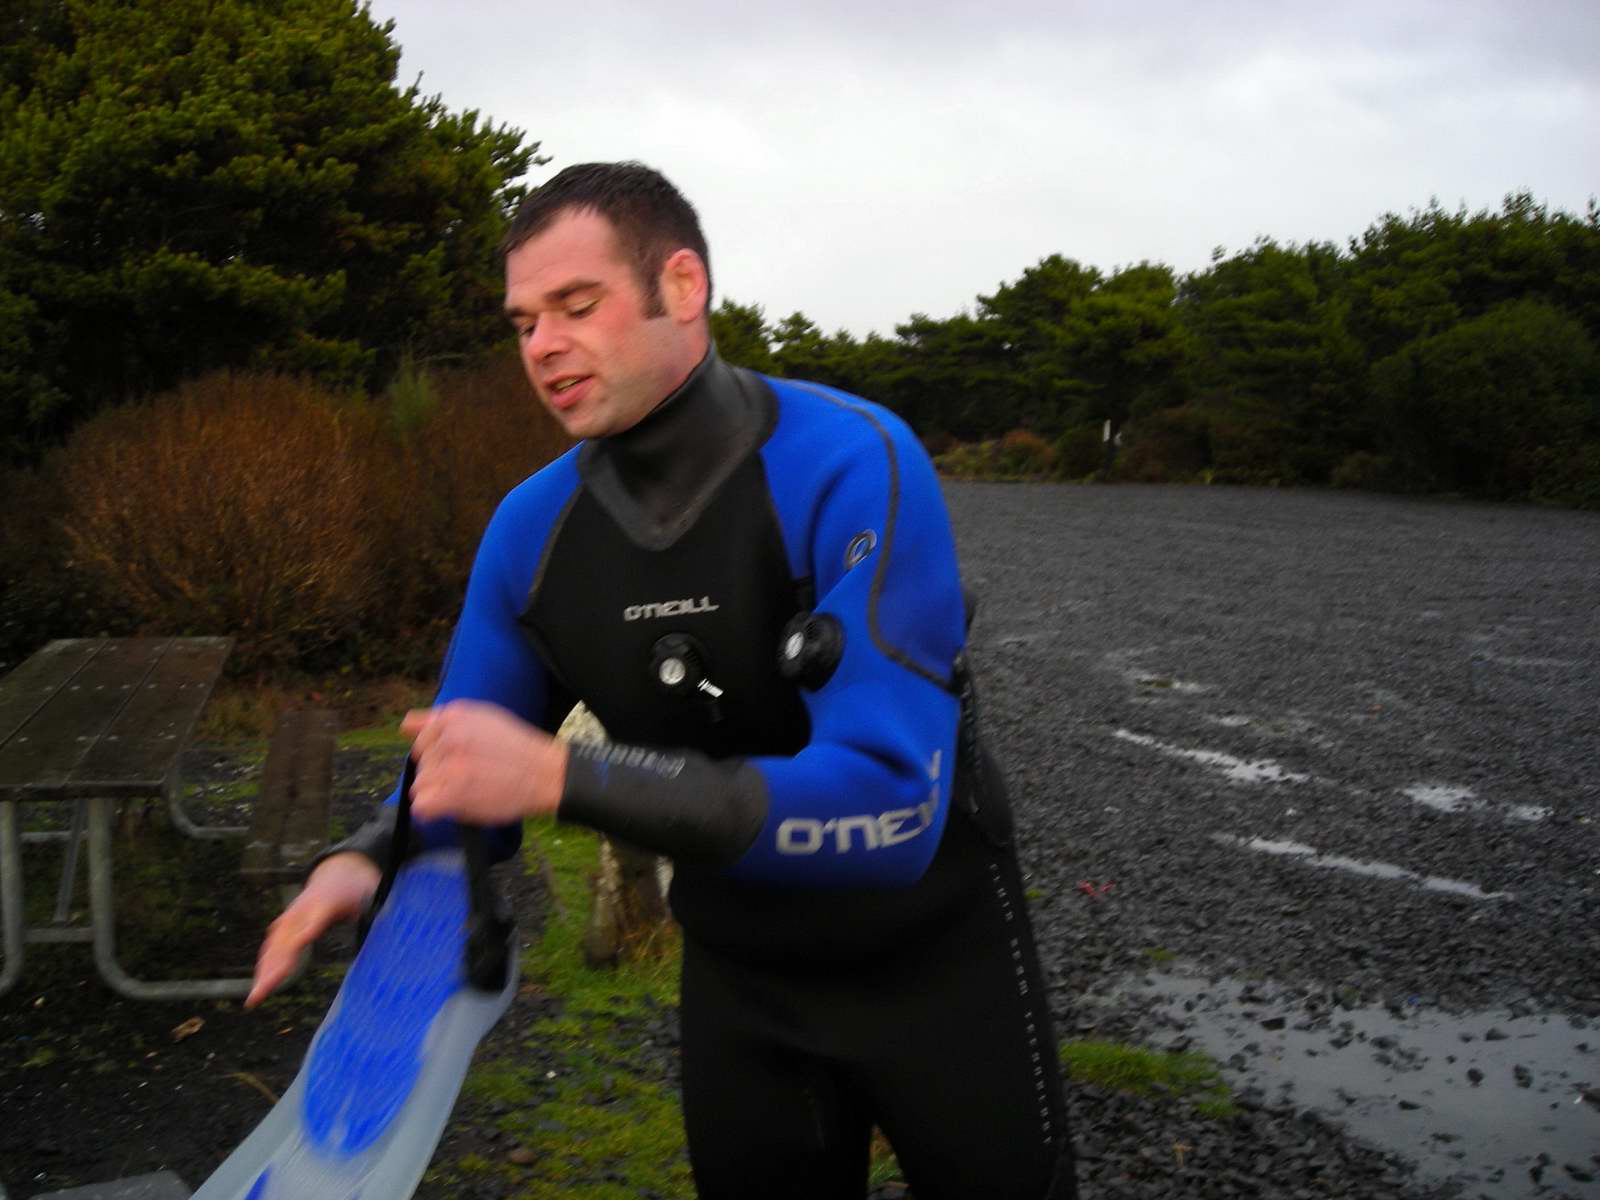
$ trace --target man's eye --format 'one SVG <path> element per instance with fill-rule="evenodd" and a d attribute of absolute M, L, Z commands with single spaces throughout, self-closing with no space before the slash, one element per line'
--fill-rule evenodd
<path fill-rule="evenodd" d="M 536 329 L 536 322 L 526 322 L 515 327 L 515 333 L 519 340 L 525 340 L 533 335 Z"/>
<path fill-rule="evenodd" d="M 587 316 L 595 308 L 598 300 L 592 299 L 577 304 L 568 309 L 569 315 L 575 318 L 581 318 Z"/>

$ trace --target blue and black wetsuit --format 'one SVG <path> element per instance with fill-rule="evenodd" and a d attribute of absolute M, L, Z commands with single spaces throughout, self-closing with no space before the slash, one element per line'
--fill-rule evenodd
<path fill-rule="evenodd" d="M 580 445 L 508 494 L 484 535 L 437 700 L 489 700 L 549 730 L 581 699 L 608 730 L 610 745 L 573 748 L 558 815 L 673 858 L 672 908 L 684 931 L 682 998 L 684 1105 L 693 1169 L 701 1197 L 862 1195 L 871 1126 L 884 1129 L 919 1200 L 955 1197 L 1069 1198 L 1075 1192 L 1054 1044 L 998 777 L 980 749 L 964 659 L 964 605 L 948 518 L 931 464 L 908 428 L 888 411 L 845 394 L 729 368 L 712 352 L 678 391 L 630 431 Z M 382 821 L 351 841 L 381 855 Z M 450 838 L 447 827 L 421 828 L 423 844 Z"/>

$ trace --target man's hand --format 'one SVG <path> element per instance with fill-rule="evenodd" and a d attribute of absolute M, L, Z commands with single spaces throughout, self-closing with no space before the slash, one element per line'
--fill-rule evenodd
<path fill-rule="evenodd" d="M 337 922 L 356 919 L 376 892 L 382 874 L 377 865 L 364 855 L 352 852 L 333 855 L 317 866 L 301 892 L 269 927 L 259 952 L 252 987 L 244 1002 L 247 1009 L 256 1006 L 294 973 L 314 940 Z"/>
<path fill-rule="evenodd" d="M 565 745 L 496 705 L 460 699 L 435 708 L 410 711 L 403 720 L 400 731 L 413 739 L 412 756 L 417 765 L 411 793 L 413 814 L 421 820 L 451 818 L 482 826 L 511 824 L 529 817 L 555 813 L 565 781 L 567 754 Z"/>

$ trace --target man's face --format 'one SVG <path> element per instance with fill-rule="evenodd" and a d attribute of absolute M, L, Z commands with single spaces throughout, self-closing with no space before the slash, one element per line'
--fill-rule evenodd
<path fill-rule="evenodd" d="M 506 312 L 516 331 L 524 370 L 543 404 L 570 435 L 581 439 L 619 433 L 638 422 L 685 379 L 704 353 L 704 343 L 696 343 L 693 324 L 680 320 L 669 284 L 665 315 L 646 317 L 646 298 L 631 264 L 622 256 L 610 221 L 594 212 L 575 210 L 560 214 L 550 226 L 506 256 Z"/>

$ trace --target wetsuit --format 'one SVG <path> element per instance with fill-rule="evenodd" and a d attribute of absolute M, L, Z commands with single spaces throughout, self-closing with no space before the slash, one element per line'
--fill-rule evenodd
<path fill-rule="evenodd" d="M 701 1197 L 851 1197 L 863 1194 L 871 1126 L 884 1129 L 919 1200 L 978 1196 L 1035 1200 L 1075 1195 L 1055 1051 L 998 776 L 977 743 L 975 705 L 963 658 L 963 600 L 948 519 L 932 468 L 912 433 L 888 411 L 838 392 L 732 369 L 711 353 L 684 385 L 634 428 L 580 445 L 509 493 L 484 534 L 437 700 L 489 700 L 549 730 L 581 699 L 607 728 L 609 745 L 573 748 L 558 814 L 674 859 L 670 905 L 684 930 L 682 1001 L 684 1111 L 693 1169 Z M 384 857 L 381 817 L 345 845 Z M 417 830 L 427 845 L 453 836 L 443 823 Z M 505 829 L 498 849 L 509 855 L 519 830 Z"/>

